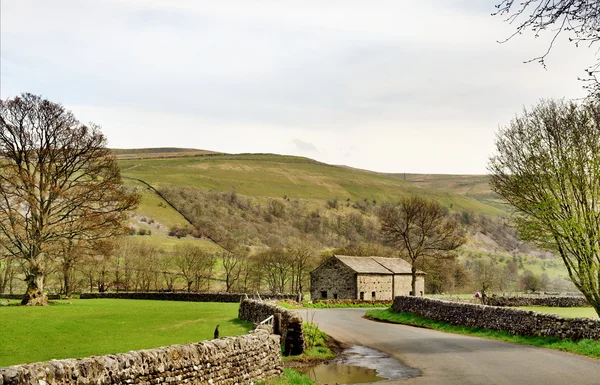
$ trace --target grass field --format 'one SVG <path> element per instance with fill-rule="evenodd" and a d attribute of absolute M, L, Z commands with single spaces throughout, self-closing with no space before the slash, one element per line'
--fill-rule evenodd
<path fill-rule="evenodd" d="M 212 339 L 215 326 L 219 323 L 221 337 L 244 334 L 251 329 L 251 324 L 237 319 L 238 303 L 209 303 L 97 299 L 86 300 L 57 301 L 55 305 L 44 307 L 22 307 L 16 306 L 0 307 L 0 367 L 23 363 L 65 358 L 75 358 L 96 355 L 109 354 Z"/>
<path fill-rule="evenodd" d="M 595 310 L 591 307 L 570 307 L 566 308 L 556 307 L 519 307 L 522 309 L 529 310 L 541 313 L 555 314 L 565 318 L 598 318 L 598 315 Z"/>
<path fill-rule="evenodd" d="M 469 197 L 438 190 L 423 188 L 395 177 L 378 173 L 324 164 L 307 158 L 267 154 L 242 154 L 238 155 L 221 155 L 159 159 L 119 160 L 123 176 L 141 179 L 156 187 L 163 185 L 184 185 L 222 191 L 236 190 L 240 194 L 263 197 L 283 197 L 311 199 L 348 198 L 355 200 L 366 198 L 370 200 L 387 201 L 397 200 L 408 195 L 419 195 L 438 200 L 453 210 L 468 210 L 491 215 L 502 215 L 504 212 L 496 207 L 482 203 Z"/>

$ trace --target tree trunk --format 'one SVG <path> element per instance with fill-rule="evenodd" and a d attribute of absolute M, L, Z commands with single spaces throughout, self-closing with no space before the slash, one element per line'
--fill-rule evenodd
<path fill-rule="evenodd" d="M 417 276 L 416 274 L 417 270 L 413 265 L 411 269 L 411 287 L 412 289 L 411 294 L 412 296 L 416 296 L 416 280 Z"/>
<path fill-rule="evenodd" d="M 71 278 L 72 280 L 71 273 L 71 268 L 70 264 L 64 264 L 63 267 L 63 277 L 64 293 L 66 298 L 71 298 L 72 293 Z"/>
<path fill-rule="evenodd" d="M 43 283 L 44 279 L 44 275 L 38 266 L 29 266 L 26 276 L 25 280 L 28 286 L 24 297 L 22 301 L 21 300 L 21 305 L 34 306 L 43 306 L 48 304 L 46 295 L 43 291 L 44 284 Z"/>

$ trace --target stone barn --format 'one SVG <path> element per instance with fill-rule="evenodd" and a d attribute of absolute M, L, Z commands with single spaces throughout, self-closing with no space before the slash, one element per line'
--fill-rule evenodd
<path fill-rule="evenodd" d="M 411 295 L 411 264 L 399 258 L 369 257 L 359 257 L 336 255 L 327 260 L 310 273 L 311 281 L 310 291 L 312 300 L 325 299 L 350 299 L 373 300 L 391 300 L 398 295 Z M 418 271 L 416 284 L 417 296 L 423 296 L 426 272 Z"/>

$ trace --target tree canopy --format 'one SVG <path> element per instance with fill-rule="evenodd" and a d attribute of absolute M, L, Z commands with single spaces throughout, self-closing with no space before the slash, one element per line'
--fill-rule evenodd
<path fill-rule="evenodd" d="M 98 126 L 82 124 L 61 105 L 31 94 L 24 94 L 14 98 L 0 101 L 0 235 L 3 239 L 2 246 L 7 254 L 14 256 L 23 262 L 28 289 L 22 304 L 44 304 L 43 280 L 48 261 L 60 253 L 66 243 L 75 242 L 91 247 L 96 241 L 113 237 L 121 233 L 128 218 L 127 212 L 135 208 L 139 199 L 137 195 L 127 191 L 122 182 L 119 169 Z"/>
<path fill-rule="evenodd" d="M 589 102 L 582 104 L 571 102 L 547 100 L 525 111 L 497 134 L 496 154 L 491 157 L 488 166 L 491 188 L 514 208 L 516 223 L 523 237 L 547 249 L 555 250 L 561 257 L 574 284 L 585 296 L 590 304 L 600 313 L 600 105 Z"/>
<path fill-rule="evenodd" d="M 458 222 L 449 217 L 448 210 L 436 201 L 428 200 L 416 196 L 406 198 L 397 203 L 385 203 L 378 212 L 381 220 L 381 232 L 387 242 L 398 248 L 403 255 L 411 262 L 412 282 L 412 295 L 416 295 L 416 286 L 417 264 L 426 258 L 440 258 L 448 256 L 448 252 L 457 248 L 465 242 L 461 234 Z"/>

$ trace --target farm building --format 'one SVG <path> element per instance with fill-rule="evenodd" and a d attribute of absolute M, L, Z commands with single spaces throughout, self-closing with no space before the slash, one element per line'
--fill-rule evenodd
<path fill-rule="evenodd" d="M 407 262 L 398 258 L 368 257 L 359 257 L 334 255 L 310 273 L 311 281 L 310 291 L 312 299 L 350 299 L 373 300 L 390 300 L 399 295 L 410 295 L 411 289 L 411 265 Z M 418 271 L 416 286 L 417 296 L 423 296 L 424 292 L 425 272 Z"/>

